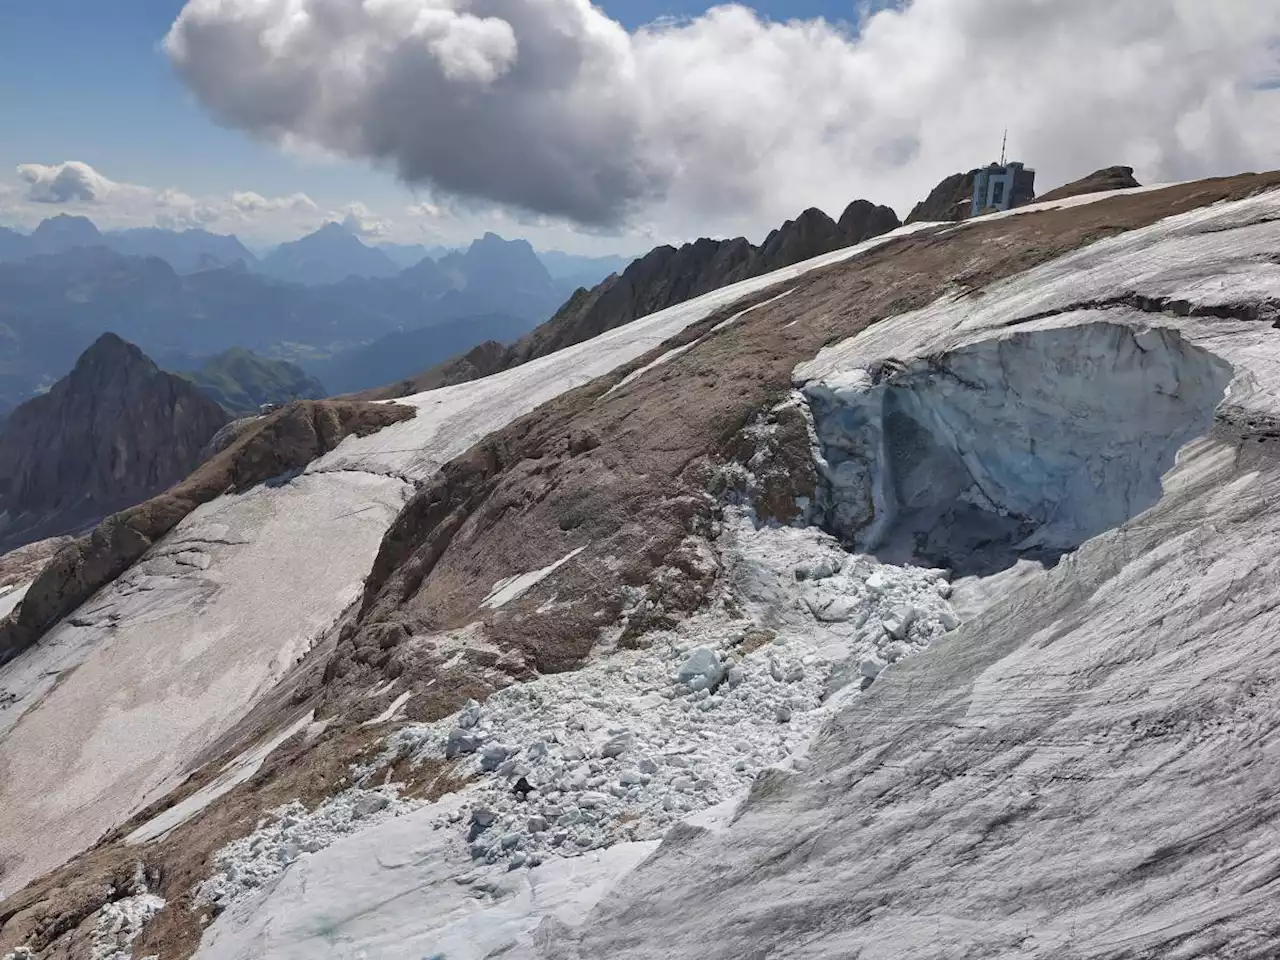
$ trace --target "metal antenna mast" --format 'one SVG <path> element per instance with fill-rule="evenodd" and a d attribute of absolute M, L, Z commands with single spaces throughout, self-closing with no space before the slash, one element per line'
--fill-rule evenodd
<path fill-rule="evenodd" d="M 1006 164 L 1007 136 L 1007 127 L 1004 132 L 1004 136 L 1002 142 L 1002 147 L 1000 164 L 1003 168 Z"/>

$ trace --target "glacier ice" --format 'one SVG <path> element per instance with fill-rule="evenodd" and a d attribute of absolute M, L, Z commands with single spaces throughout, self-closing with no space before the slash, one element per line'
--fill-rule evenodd
<path fill-rule="evenodd" d="M 819 442 L 823 487 L 818 504 L 825 526 L 862 549 L 899 561 L 912 558 L 966 575 L 1004 569 L 1021 556 L 1054 556 L 1136 515 L 1160 498 L 1162 476 L 1173 464 L 1175 454 L 1190 438 L 1208 433 L 1233 371 L 1228 363 L 1171 330 L 1100 322 L 1030 331 L 1010 331 L 946 352 L 826 378 L 805 385 Z"/>
<path fill-rule="evenodd" d="M 962 386 L 958 412 L 909 396 L 907 448 L 890 454 L 906 483 L 864 453 L 881 443 L 883 406 L 831 412 L 854 420 L 840 456 L 849 457 L 848 534 L 891 544 L 903 501 L 925 507 L 939 494 L 909 480 L 919 456 L 936 457 L 960 476 L 941 488 L 946 502 L 1031 521 L 1005 542 L 1057 550 L 1088 537 L 1051 569 L 1025 574 L 1018 563 L 978 614 L 933 648 L 889 669 L 864 696 L 847 700 L 816 737 L 805 766 L 758 781 L 728 828 L 716 833 L 687 830 L 666 842 L 573 929 L 549 923 L 507 957 L 549 960 L 736 960 L 741 957 L 874 960 L 1018 957 L 1087 960 L 1276 956 L 1280 938 L 1275 909 L 1280 862 L 1275 843 L 1280 770 L 1274 693 L 1280 686 L 1278 583 L 1280 566 L 1280 335 L 1273 324 L 1280 297 L 1280 193 L 1274 191 L 1181 215 L 1095 244 L 997 284 L 883 321 L 796 369 L 797 382 L 867 400 L 882 382 L 961 352 L 991 361 L 1011 338 L 1047 357 L 1043 332 L 1090 355 L 1087 339 L 1128 327 L 1131 370 L 1080 380 L 1061 400 L 1093 410 L 1092 429 L 1046 422 L 1035 435 L 1038 455 L 1063 429 L 1081 450 L 1096 497 L 1053 457 L 1031 469 L 981 431 L 967 445 L 946 443 L 952 416 L 1019 429 L 1037 421 L 1018 406 L 1049 393 L 1044 383 L 1019 385 L 1016 398 L 985 375 Z M 1166 443 L 1146 430 L 1172 402 L 1184 405 Z M 1043 506 L 1026 497 L 1028 477 L 1050 497 Z M 1142 388 L 1103 404 L 1115 382 Z M 984 411 L 989 391 L 1006 402 Z"/>

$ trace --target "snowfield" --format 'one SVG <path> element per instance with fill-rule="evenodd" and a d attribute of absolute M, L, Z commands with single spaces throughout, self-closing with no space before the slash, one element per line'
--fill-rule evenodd
<path fill-rule="evenodd" d="M 298 478 L 279 488 L 264 486 L 239 496 L 226 496 L 198 508 L 141 561 L 0 671 L 0 811 L 0 891 L 11 891 L 74 854 L 179 783 L 191 762 L 266 693 L 358 595 L 384 532 L 412 490 L 402 481 L 362 473 Z"/>
<path fill-rule="evenodd" d="M 22 600 L 30 586 L 30 582 L 10 586 L 5 588 L 0 588 L 0 619 L 8 615 Z"/>

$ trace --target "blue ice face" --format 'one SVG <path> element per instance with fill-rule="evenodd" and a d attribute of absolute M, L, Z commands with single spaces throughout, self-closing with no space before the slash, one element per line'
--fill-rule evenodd
<path fill-rule="evenodd" d="M 1036 549 L 1061 552 L 1122 523 L 1154 504 L 1162 493 L 1161 479 L 1185 443 L 1208 432 L 1233 370 L 1228 364 L 1168 329 L 1142 330 L 1102 320 L 988 339 L 935 357 L 917 359 L 879 383 L 849 378 L 847 389 L 807 388 L 821 449 L 828 527 L 863 550 L 874 551 L 899 538 L 962 550 L 992 540 L 1015 552 Z"/>

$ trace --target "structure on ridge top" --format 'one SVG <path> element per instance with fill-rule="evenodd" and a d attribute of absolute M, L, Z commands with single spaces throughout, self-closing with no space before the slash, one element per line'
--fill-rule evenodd
<path fill-rule="evenodd" d="M 975 170 L 971 216 L 978 216 L 986 212 L 1007 210 L 1033 201 L 1035 197 L 1035 171 L 1018 161 L 1007 161 L 1007 129 L 1002 144 L 1000 162 Z"/>

